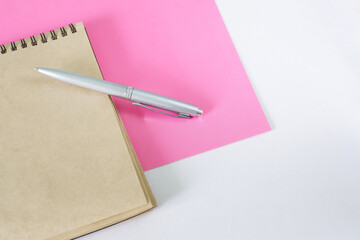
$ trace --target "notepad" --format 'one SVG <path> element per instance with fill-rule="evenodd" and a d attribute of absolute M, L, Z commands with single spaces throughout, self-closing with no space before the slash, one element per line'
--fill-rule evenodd
<path fill-rule="evenodd" d="M 85 89 L 51 79 L 32 69 L 37 66 L 61 69 L 98 78 L 103 78 L 94 55 L 83 24 L 79 22 L 59 29 L 1 46 L 0 63 L 0 238 L 10 240 L 71 239 L 105 227 L 142 213 L 154 207 L 156 203 L 120 118 L 109 95 Z"/>

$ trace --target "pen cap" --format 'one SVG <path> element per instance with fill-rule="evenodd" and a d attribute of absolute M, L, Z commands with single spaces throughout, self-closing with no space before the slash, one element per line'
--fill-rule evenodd
<path fill-rule="evenodd" d="M 142 90 L 138 89 L 134 89 L 132 93 L 131 100 L 134 102 L 140 103 L 158 108 L 166 110 L 180 113 L 184 113 L 188 114 L 192 116 L 200 115 L 202 114 L 202 110 L 197 107 L 197 106 L 190 104 L 171 98 L 163 96 L 157 94 Z"/>

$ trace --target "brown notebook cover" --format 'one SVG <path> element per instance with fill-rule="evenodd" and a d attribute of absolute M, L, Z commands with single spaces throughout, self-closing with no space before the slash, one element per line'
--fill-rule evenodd
<path fill-rule="evenodd" d="M 0 239 L 17 240 L 71 239 L 116 223 L 144 212 L 154 207 L 156 203 L 128 137 L 111 98 L 107 95 L 75 86 L 52 79 L 37 72 L 32 68 L 39 66 L 61 69 L 97 78 L 103 78 L 94 55 L 83 24 L 80 22 L 60 29 L 10 44 L 2 46 L 0 57 Z"/>

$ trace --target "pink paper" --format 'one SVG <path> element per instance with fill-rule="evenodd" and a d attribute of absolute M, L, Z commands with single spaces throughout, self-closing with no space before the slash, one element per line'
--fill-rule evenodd
<path fill-rule="evenodd" d="M 85 0 L 81 1 L 65 0 L 38 0 L 34 1 L 20 0 L 1 3 L 0 28 L 0 44 L 4 44 L 54 29 L 79 21 L 84 23 L 105 79 L 111 81 L 158 93 L 197 105 L 205 111 L 203 116 L 190 119 L 179 119 L 162 115 L 133 105 L 127 101 L 115 99 L 116 105 L 144 170 L 146 170 L 166 164 L 270 130 L 268 123 L 216 6 L 214 0 L 163 0 L 151 1 L 129 0 Z"/>

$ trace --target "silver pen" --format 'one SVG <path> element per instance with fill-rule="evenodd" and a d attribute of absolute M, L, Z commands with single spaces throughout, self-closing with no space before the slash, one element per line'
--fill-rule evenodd
<path fill-rule="evenodd" d="M 174 99 L 157 94 L 142 90 L 110 82 L 65 71 L 56 69 L 37 67 L 34 69 L 43 74 L 61 81 L 82 87 L 94 90 L 101 92 L 124 99 L 132 101 L 132 104 L 160 113 L 171 116 L 183 118 L 188 118 L 199 115 L 202 115 L 203 111 L 199 107 Z M 156 108 L 166 110 L 178 114 L 170 114 L 153 108 Z"/>

